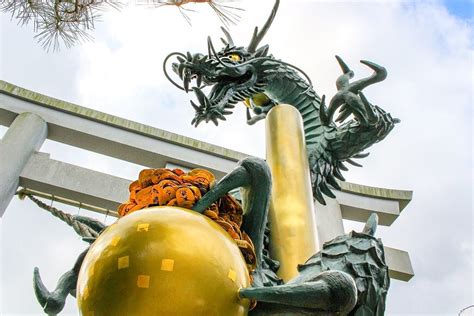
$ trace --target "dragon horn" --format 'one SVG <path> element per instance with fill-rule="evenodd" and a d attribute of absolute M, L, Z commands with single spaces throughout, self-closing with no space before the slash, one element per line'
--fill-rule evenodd
<path fill-rule="evenodd" d="M 225 35 L 226 38 L 229 46 L 231 47 L 235 46 L 235 45 L 231 36 L 229 32 L 223 27 L 221 27 L 221 29 Z"/>
<path fill-rule="evenodd" d="M 272 23 L 277 12 L 279 6 L 280 0 L 276 0 L 273 8 L 269 17 L 260 31 L 258 31 L 258 27 L 255 28 L 252 38 L 247 49 L 249 53 L 253 53 L 256 51 L 257 47 L 270 27 Z"/>

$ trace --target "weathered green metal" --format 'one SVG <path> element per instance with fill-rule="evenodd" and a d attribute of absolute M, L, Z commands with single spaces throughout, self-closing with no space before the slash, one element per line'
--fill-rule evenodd
<path fill-rule="evenodd" d="M 390 282 L 382 244 L 380 240 L 373 237 L 377 224 L 377 215 L 373 213 L 362 233 L 353 232 L 338 237 L 324 244 L 323 249 L 298 267 L 299 275 L 283 285 L 242 289 L 240 293 L 242 297 L 257 299 L 259 303 L 251 315 L 326 315 L 330 313 L 336 313 L 352 315 L 384 315 L 386 297 Z"/>
<path fill-rule="evenodd" d="M 242 226 L 242 230 L 246 232 L 253 242 L 255 246 L 255 250 L 257 258 L 257 266 L 262 260 L 264 230 L 266 226 L 268 214 L 269 201 L 271 189 L 271 176 L 270 171 L 265 161 L 261 159 L 253 157 L 249 157 L 239 162 L 238 167 L 226 176 L 197 202 L 192 210 L 202 213 L 221 197 L 236 188 L 241 188 L 241 193 L 244 212 L 244 218 Z"/>
<path fill-rule="evenodd" d="M 268 54 L 270 46 L 266 45 L 257 48 L 259 44 L 275 17 L 279 4 L 277 0 L 269 18 L 260 32 L 257 27 L 250 43 L 247 47 L 236 46 L 230 34 L 223 28 L 226 39 L 222 39 L 225 46 L 217 53 L 212 42 L 208 37 L 208 54 L 172 53 L 166 58 L 164 68 L 168 59 L 175 55 L 179 61 L 171 66 L 183 81 L 183 87 L 173 82 L 177 86 L 187 92 L 193 90 L 199 103 L 190 102 L 196 112 L 192 124 L 196 126 L 203 121 L 218 124 L 219 120 L 225 120 L 237 102 L 245 101 L 248 105 L 247 124 L 253 124 L 262 119 L 274 105 L 283 103 L 293 105 L 302 115 L 312 179 L 313 195 L 320 203 L 325 204 L 324 196 L 335 197 L 329 187 L 341 189 L 336 179 L 344 180 L 341 170 L 348 170 L 344 163 L 361 166 L 352 159 L 368 156 L 361 152 L 388 135 L 394 126 L 399 121 L 379 107 L 370 103 L 361 91 L 368 86 L 385 79 L 387 74 L 385 68 L 369 61 L 360 61 L 375 71 L 371 76 L 351 82 L 354 73 L 339 56 L 336 56 L 343 73 L 336 81 L 338 91 L 326 107 L 324 96 L 320 98 L 306 75 L 300 69 Z M 202 86 L 212 86 L 211 92 L 206 96 L 202 91 Z M 196 87 L 190 87 L 191 79 L 196 79 Z M 339 109 L 339 115 L 336 119 L 332 118 Z M 250 108 L 255 115 L 250 115 Z M 305 80 L 299 73 L 306 76 Z M 352 115 L 352 119 L 346 120 Z"/>

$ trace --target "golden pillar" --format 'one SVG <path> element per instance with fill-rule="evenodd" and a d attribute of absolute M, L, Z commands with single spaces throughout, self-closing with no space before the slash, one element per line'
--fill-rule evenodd
<path fill-rule="evenodd" d="M 266 151 L 267 159 L 272 175 L 272 187 L 270 207 L 271 243 L 271 252 L 275 259 L 279 260 L 281 265 L 278 274 L 285 282 L 297 275 L 297 265 L 305 262 L 308 258 L 319 250 L 315 221 L 313 199 L 310 178 L 309 167 L 306 150 L 303 123 L 300 113 L 292 106 L 283 104 L 275 106 L 267 115 L 266 124 Z"/>

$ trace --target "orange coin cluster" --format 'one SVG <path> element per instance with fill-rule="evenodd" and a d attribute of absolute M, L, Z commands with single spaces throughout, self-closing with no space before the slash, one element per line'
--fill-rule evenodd
<path fill-rule="evenodd" d="M 157 169 L 145 169 L 140 172 L 138 181 L 133 181 L 129 188 L 130 194 L 129 201 L 120 206 L 118 212 L 121 217 L 135 211 L 152 206 L 177 206 L 190 209 L 209 189 L 215 179 L 211 172 L 201 169 L 195 169 L 188 173 L 183 172 L 180 168 L 172 170 L 163 168 Z"/>
<path fill-rule="evenodd" d="M 153 206 L 176 206 L 191 209 L 195 204 L 213 185 L 215 181 L 214 175 L 209 171 L 202 169 L 195 169 L 187 173 L 179 169 L 170 169 L 161 168 L 157 169 L 145 169 L 140 172 L 138 180 L 131 183 L 129 187 L 130 195 L 129 200 L 125 203 L 120 205 L 118 209 L 118 213 L 121 218 L 133 212 Z M 235 240 L 241 251 L 251 271 L 256 267 L 256 257 L 253 243 L 247 234 L 240 229 L 243 217 L 243 211 L 239 202 L 228 193 L 212 205 L 203 213 L 218 224 Z"/>

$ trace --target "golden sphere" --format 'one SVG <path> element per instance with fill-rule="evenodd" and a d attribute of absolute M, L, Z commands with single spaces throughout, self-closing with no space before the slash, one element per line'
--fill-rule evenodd
<path fill-rule="evenodd" d="M 249 287 L 250 283 L 245 262 L 239 249 L 234 241 L 220 226 L 201 214 L 177 207 L 152 207 L 125 216 L 106 229 L 93 244 L 85 258 L 79 274 L 77 289 L 77 299 L 81 316 L 119 316 L 158 315 L 162 316 L 209 315 L 218 315 L 233 316 L 247 315 L 249 302 L 238 297 L 238 288 Z"/>

